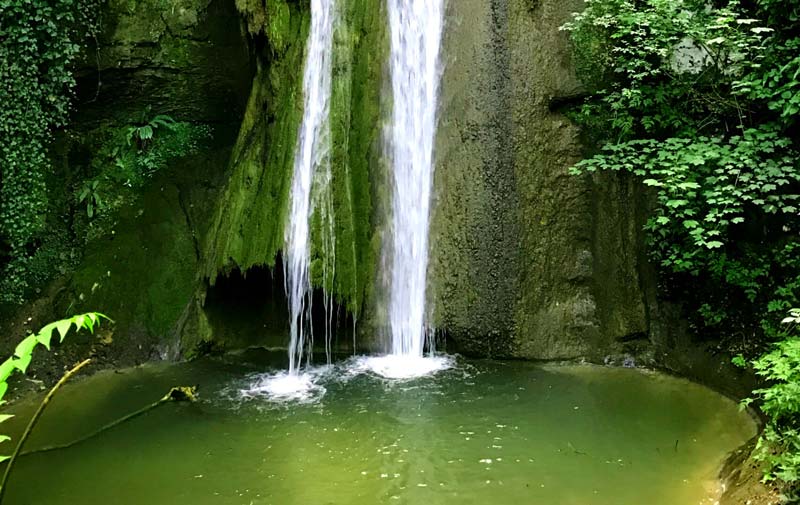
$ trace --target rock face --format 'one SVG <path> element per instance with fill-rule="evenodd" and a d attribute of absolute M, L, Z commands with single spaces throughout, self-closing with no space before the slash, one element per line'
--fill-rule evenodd
<path fill-rule="evenodd" d="M 583 3 L 521 0 L 464 1 L 449 3 L 445 69 L 437 157 L 437 201 L 434 222 L 432 289 L 437 327 L 445 330 L 448 347 L 470 354 L 543 359 L 598 358 L 622 351 L 620 341 L 646 338 L 648 327 L 645 293 L 641 283 L 641 257 L 638 212 L 641 200 L 631 182 L 612 178 L 593 180 L 569 176 L 568 168 L 582 157 L 578 131 L 552 104 L 581 92 L 571 64 L 568 37 L 558 29 Z"/>
<path fill-rule="evenodd" d="M 111 220 L 106 233 L 88 242 L 76 269 L 45 291 L 44 298 L 17 312 L 42 323 L 70 314 L 88 310 L 104 312 L 115 320 L 114 335 L 106 335 L 102 353 L 110 363 L 125 365 L 151 358 L 174 344 L 176 327 L 195 296 L 201 241 L 206 232 L 217 191 L 225 177 L 234 136 L 240 125 L 253 68 L 246 35 L 240 28 L 241 18 L 230 0 L 179 0 L 171 3 L 158 0 L 110 0 L 103 9 L 101 31 L 76 72 L 78 85 L 70 131 L 64 133 L 54 149 L 55 176 L 69 181 L 72 173 L 93 175 L 89 165 L 94 155 L 91 140 L 101 132 L 145 121 L 158 114 L 168 114 L 176 120 L 207 125 L 214 135 L 197 154 L 172 162 L 134 194 Z M 23 335 L 22 317 L 0 322 L 11 336 Z M 85 356 L 85 349 L 76 344 L 63 352 Z M 57 180 L 53 183 L 64 189 L 65 182 Z"/>
<path fill-rule="evenodd" d="M 678 307 L 658 298 L 658 277 L 648 261 L 642 232 L 651 200 L 644 187 L 631 176 L 610 174 L 576 177 L 567 170 L 585 155 L 577 129 L 564 115 L 561 107 L 581 97 L 582 85 L 576 78 L 568 36 L 558 28 L 584 5 L 580 0 L 461 0 L 448 3 L 443 81 L 436 155 L 437 159 L 429 292 L 432 321 L 441 333 L 448 351 L 480 356 L 550 360 L 586 359 L 594 362 L 662 367 L 712 386 L 732 396 L 747 395 L 753 380 L 731 366 L 729 358 L 710 343 L 692 339 Z"/>
<path fill-rule="evenodd" d="M 74 122 L 85 127 L 89 121 L 113 118 L 124 120 L 141 115 L 144 105 L 159 113 L 198 122 L 236 123 L 241 120 L 243 100 L 247 95 L 252 67 L 245 35 L 240 27 L 240 17 L 231 0 L 178 0 L 167 2 L 159 0 L 109 0 L 101 16 L 101 29 L 96 46 L 87 49 L 82 68 L 77 70 L 78 86 L 77 115 Z"/>

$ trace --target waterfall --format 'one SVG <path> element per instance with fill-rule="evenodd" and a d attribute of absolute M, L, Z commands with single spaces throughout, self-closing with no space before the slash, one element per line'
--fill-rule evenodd
<path fill-rule="evenodd" d="M 290 210 L 286 226 L 284 256 L 285 283 L 290 315 L 289 375 L 297 375 L 305 360 L 309 365 L 313 348 L 313 333 L 311 324 L 312 287 L 310 274 L 311 226 L 313 212 L 318 212 L 322 229 L 322 249 L 333 249 L 333 210 L 330 197 L 331 168 L 330 163 L 330 112 L 333 36 L 335 11 L 334 0 L 311 0 L 311 26 L 307 44 L 303 81 L 304 111 L 298 134 L 290 196 Z M 323 275 L 326 279 L 333 274 L 326 269 Z M 326 351 L 328 348 L 328 333 L 326 324 Z"/>
<path fill-rule="evenodd" d="M 393 108 L 387 146 L 393 174 L 392 239 L 389 316 L 392 356 L 422 357 L 426 336 L 425 313 L 430 209 L 433 178 L 433 156 L 436 126 L 437 101 L 440 77 L 440 52 L 443 24 L 443 0 L 388 0 L 391 41 L 390 61 Z"/>

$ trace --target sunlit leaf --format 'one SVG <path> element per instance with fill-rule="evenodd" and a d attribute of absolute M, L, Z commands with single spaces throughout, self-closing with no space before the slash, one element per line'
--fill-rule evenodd
<path fill-rule="evenodd" d="M 30 335 L 24 339 L 16 346 L 15 351 L 15 355 L 21 358 L 32 355 L 33 350 L 38 343 L 38 341 L 35 335 Z"/>
<path fill-rule="evenodd" d="M 15 367 L 24 373 L 27 369 L 32 359 L 32 354 L 28 354 L 17 358 L 13 362 Z"/>
<path fill-rule="evenodd" d="M 9 358 L 0 365 L 0 381 L 5 382 L 11 374 L 16 368 L 13 362 L 13 358 Z"/>
<path fill-rule="evenodd" d="M 62 342 L 69 331 L 72 324 L 72 320 L 66 319 L 68 320 L 60 320 L 55 323 L 59 333 L 60 337 L 60 342 Z"/>
<path fill-rule="evenodd" d="M 42 328 L 36 336 L 37 341 L 44 345 L 49 351 L 50 347 L 50 343 L 52 336 L 53 331 L 57 328 L 57 323 L 54 322 L 49 324 Z"/>

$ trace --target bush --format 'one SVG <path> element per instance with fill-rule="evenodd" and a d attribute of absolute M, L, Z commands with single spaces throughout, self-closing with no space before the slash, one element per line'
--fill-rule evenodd
<path fill-rule="evenodd" d="M 748 405 L 757 400 L 761 409 L 768 419 L 767 425 L 759 439 L 753 457 L 764 464 L 764 481 L 781 481 L 790 487 L 796 487 L 800 481 L 800 337 L 797 333 L 797 325 L 800 321 L 800 309 L 792 309 L 790 316 L 784 319 L 784 323 L 788 325 L 785 335 L 785 339 L 776 344 L 771 351 L 752 362 L 752 366 L 758 375 L 769 381 L 769 387 L 754 390 L 754 397 L 743 400 L 743 405 Z"/>

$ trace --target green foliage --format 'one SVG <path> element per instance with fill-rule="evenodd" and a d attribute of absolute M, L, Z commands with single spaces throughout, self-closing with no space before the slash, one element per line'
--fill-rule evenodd
<path fill-rule="evenodd" d="M 131 189 L 139 189 L 158 172 L 167 167 L 170 162 L 182 157 L 197 153 L 204 142 L 212 135 L 209 126 L 176 121 L 170 116 L 160 114 L 146 120 L 149 109 L 143 113 L 142 121 L 121 127 L 110 126 L 101 130 L 93 146 L 96 153 L 91 162 L 90 179 L 85 181 L 76 196 L 79 203 L 86 201 L 94 204 L 95 211 L 101 207 L 105 214 L 110 214 L 124 202 Z M 88 201 L 94 195 L 100 200 Z"/>
<path fill-rule="evenodd" d="M 78 198 L 78 202 L 86 205 L 87 216 L 91 219 L 94 215 L 95 209 L 100 210 L 102 209 L 103 203 L 101 198 L 97 189 L 98 187 L 99 181 L 95 179 L 95 180 L 86 181 L 82 186 Z"/>
<path fill-rule="evenodd" d="M 578 116 L 599 122 L 604 126 L 606 140 L 618 141 L 645 135 L 684 135 L 727 124 L 729 115 L 737 116 L 739 106 L 730 94 L 732 83 L 736 78 L 745 74 L 752 64 L 750 56 L 760 48 L 768 29 L 758 25 L 756 20 L 742 15 L 738 2 L 733 1 L 722 7 L 712 8 L 704 1 L 652 0 L 641 2 L 631 0 L 586 0 L 587 7 L 561 28 L 571 31 L 581 75 L 596 92 L 594 99 L 584 105 Z"/>
<path fill-rule="evenodd" d="M 602 148 L 600 153 L 577 164 L 571 171 L 575 174 L 605 170 L 631 172 L 652 189 L 655 206 L 646 227 L 650 251 L 668 278 L 668 292 L 684 301 L 704 334 L 716 332 L 736 340 L 739 350 L 752 353 L 764 339 L 777 337 L 779 315 L 800 302 L 800 261 L 796 252 L 800 190 L 800 168 L 794 124 L 800 108 L 800 76 L 798 3 L 766 0 L 747 5 L 736 0 L 719 2 L 677 0 L 587 0 L 585 9 L 564 26 L 571 34 L 581 75 L 593 93 L 571 115 Z"/>
<path fill-rule="evenodd" d="M 0 364 L 0 405 L 7 403 L 2 399 L 8 390 L 8 381 L 12 374 L 17 371 L 25 373 L 31 363 L 33 352 L 39 344 L 50 350 L 53 338 L 57 337 L 59 343 L 63 342 L 71 328 L 75 327 L 76 331 L 83 329 L 93 332 L 95 326 L 100 324 L 102 319 L 111 320 L 102 314 L 92 312 L 78 315 L 51 323 L 42 328 L 38 333 L 30 335 L 21 341 L 16 347 L 13 355 Z M 0 416 L 0 424 L 14 416 L 5 414 Z M 5 435 L 0 435 L 0 443 L 11 439 Z M 11 456 L 0 456 L 0 462 L 7 460 Z"/>
<path fill-rule="evenodd" d="M 793 216 L 798 212 L 800 169 L 796 162 L 798 154 L 791 149 L 791 141 L 770 128 L 746 130 L 741 136 L 717 137 L 669 138 L 665 140 L 645 139 L 604 145 L 604 153 L 580 162 L 572 169 L 573 173 L 600 170 L 629 170 L 643 178 L 644 184 L 656 188 L 658 206 L 645 227 L 649 231 L 651 249 L 664 267 L 676 272 L 689 271 L 696 275 L 708 265 L 714 252 L 724 247 L 731 238 L 730 228 L 744 223 L 749 217 L 762 214 Z"/>
<path fill-rule="evenodd" d="M 80 258 L 80 252 L 85 244 L 111 231 L 115 222 L 115 217 L 120 208 L 134 200 L 140 189 L 156 174 L 176 159 L 197 153 L 211 135 L 209 126 L 177 121 L 166 115 L 153 115 L 146 108 L 137 122 L 124 125 L 106 125 L 84 138 L 94 155 L 87 166 L 73 174 L 74 182 L 58 180 L 60 184 L 71 186 L 73 190 L 54 212 L 68 212 L 65 208 L 74 209 L 74 214 L 61 216 L 45 224 L 36 241 L 37 249 L 25 255 L 15 256 L 5 269 L 15 274 L 0 278 L 0 301 L 19 302 L 30 293 L 30 288 L 41 286 L 55 276 L 69 271 Z"/>
<path fill-rule="evenodd" d="M 754 458 L 764 464 L 764 481 L 780 480 L 792 487 L 800 482 L 800 337 L 797 333 L 797 326 L 800 321 L 800 309 L 792 309 L 783 322 L 788 327 L 785 331 L 783 340 L 776 344 L 772 350 L 751 363 L 757 374 L 769 381 L 770 386 L 754 391 L 754 398 L 744 399 L 743 405 L 748 405 L 757 400 L 762 411 L 768 418 L 768 422 L 756 446 Z"/>
<path fill-rule="evenodd" d="M 11 292 L 3 291 L 4 297 L 17 298 L 27 286 L 25 275 L 27 263 L 45 224 L 44 216 L 47 204 L 46 177 L 49 167 L 46 153 L 53 129 L 64 125 L 69 111 L 71 91 L 75 83 L 70 68 L 79 52 L 81 39 L 95 26 L 93 16 L 98 10 L 98 0 L 0 0 L 0 101 L 3 105 L 0 109 L 0 198 L 0 259 L 7 258 L 0 272 L 6 286 L 12 287 Z"/>

